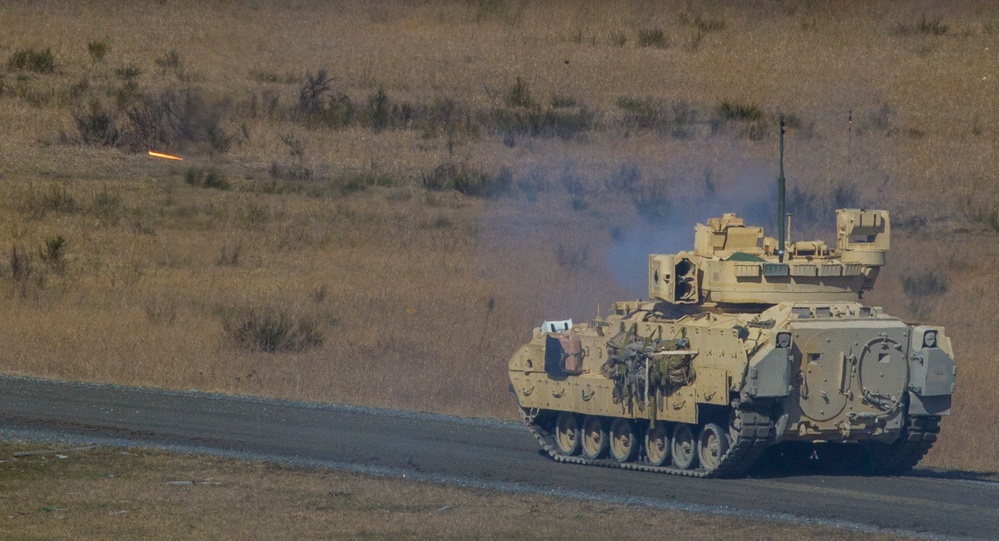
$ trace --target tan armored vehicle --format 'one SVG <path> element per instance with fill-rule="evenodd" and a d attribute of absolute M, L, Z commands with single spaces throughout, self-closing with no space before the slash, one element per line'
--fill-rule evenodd
<path fill-rule="evenodd" d="M 779 444 L 830 457 L 862 455 L 870 472 L 895 475 L 913 468 L 936 440 L 940 416 L 949 414 L 956 371 L 951 344 L 942 327 L 909 324 L 859 302 L 862 293 L 872 289 L 889 248 L 890 222 L 887 210 L 838 209 L 835 248 L 820 241 L 797 241 L 784 246 L 784 227 L 776 240 L 731 213 L 696 226 L 693 251 L 649 256 L 649 301 L 614 302 L 609 315 L 581 325 L 569 321 L 545 322 L 509 361 L 510 385 L 528 425 L 546 451 L 557 461 L 620 467 L 700 477 L 734 476 L 743 473 L 766 448 Z"/>

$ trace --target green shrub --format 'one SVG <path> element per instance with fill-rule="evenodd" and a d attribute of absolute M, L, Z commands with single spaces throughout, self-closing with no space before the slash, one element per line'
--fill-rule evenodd
<path fill-rule="evenodd" d="M 17 51 L 10 56 L 8 62 L 8 68 L 16 70 L 22 70 L 46 74 L 55 72 L 55 58 L 49 47 L 43 51 L 32 49 L 28 49 Z"/>

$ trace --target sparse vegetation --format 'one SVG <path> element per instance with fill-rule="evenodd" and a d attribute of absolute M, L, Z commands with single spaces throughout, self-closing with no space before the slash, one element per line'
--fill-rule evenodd
<path fill-rule="evenodd" d="M 129 80 L 138 78 L 142 74 L 141 68 L 134 64 L 128 64 L 115 68 L 115 74 L 119 79 Z"/>
<path fill-rule="evenodd" d="M 935 269 L 912 271 L 901 275 L 900 279 L 903 290 L 909 300 L 909 310 L 919 318 L 925 318 L 930 309 L 930 302 L 946 294 L 949 288 L 949 282 L 943 273 Z"/>
<path fill-rule="evenodd" d="M 486 198 L 492 198 L 506 193 L 512 188 L 512 176 L 508 170 L 502 170 L 497 175 L 492 175 L 464 163 L 456 163 L 448 161 L 438 165 L 431 171 L 423 176 L 423 187 L 430 191 L 454 190 L 466 196 Z"/>
<path fill-rule="evenodd" d="M 185 180 L 189 185 L 198 187 L 223 190 L 229 190 L 231 185 L 222 172 L 215 168 L 205 168 L 191 167 L 185 175 Z"/>
<path fill-rule="evenodd" d="M 667 48 L 669 46 L 669 42 L 662 28 L 645 28 L 638 31 L 636 42 L 641 47 Z"/>
<path fill-rule="evenodd" d="M 269 353 L 286 352 L 301 352 L 323 345 L 324 337 L 316 322 L 309 317 L 293 314 L 285 309 L 267 306 L 238 309 L 224 316 L 223 326 L 236 345 L 249 350 Z"/>
<path fill-rule="evenodd" d="M 947 292 L 948 286 L 946 278 L 936 271 L 931 270 L 915 274 L 903 275 L 901 281 L 904 292 L 911 297 L 928 297 L 937 296 Z"/>
<path fill-rule="evenodd" d="M 65 256 L 67 241 L 62 235 L 46 238 L 44 244 L 39 254 L 42 261 L 49 266 L 52 271 L 59 275 L 65 274 L 67 263 Z"/>
<path fill-rule="evenodd" d="M 971 224 L 982 225 L 994 232 L 999 233 L 999 210 L 991 209 L 969 202 L 965 214 L 967 219 Z"/>
<path fill-rule="evenodd" d="M 941 17 L 929 18 L 923 13 L 915 24 L 909 24 L 899 23 L 893 30 L 893 34 L 906 36 L 904 35 L 921 34 L 935 36 L 941 36 L 947 33 L 949 26 L 942 23 Z"/>
<path fill-rule="evenodd" d="M 622 97 L 617 99 L 615 105 L 625 113 L 621 123 L 628 129 L 648 130 L 659 135 L 670 135 L 678 139 L 690 139 L 696 134 L 695 128 L 698 121 L 698 111 L 683 101 L 676 102 L 669 104 L 660 99 L 649 97 L 642 98 Z"/>
<path fill-rule="evenodd" d="M 711 120 L 711 129 L 713 133 L 723 133 L 731 129 L 732 124 L 736 126 L 737 133 L 740 137 L 744 137 L 754 141 L 760 140 L 769 135 L 769 124 L 766 116 L 758 105 L 735 100 L 723 100 L 715 107 L 714 116 Z"/>
<path fill-rule="evenodd" d="M 477 488 L 464 488 L 398 478 L 303 468 L 283 464 L 108 447 L 70 451 L 71 446 L 46 442 L 5 441 L 0 446 L 0 489 L 11 501 L 11 512 L 0 516 L 0 530 L 17 539 L 87 539 L 97 532 L 109 538 L 206 539 L 301 539 L 378 537 L 383 538 L 471 538 L 494 532 L 512 538 L 557 538 L 569 529 L 583 529 L 597 537 L 614 537 L 619 527 L 604 517 L 611 516 L 635 527 L 634 539 L 651 540 L 682 535 L 696 541 L 715 538 L 721 532 L 737 530 L 752 538 L 765 537 L 779 541 L 820 538 L 835 541 L 891 541 L 897 537 L 824 526 L 806 526 L 735 517 L 718 517 L 637 506 Z M 58 460 L 49 455 L 17 457 L 15 453 L 54 448 L 67 458 Z M 561 509 L 544 520 L 536 520 L 540 509 Z"/>
<path fill-rule="evenodd" d="M 100 62 L 105 58 L 108 52 L 108 47 L 105 41 L 90 41 L 87 47 L 88 53 L 94 62 Z"/>
<path fill-rule="evenodd" d="M 20 70 L 33 72 L 43 74 L 50 74 L 54 72 L 56 67 L 56 63 L 55 58 L 50 48 L 43 50 L 31 48 L 17 51 L 10 56 L 8 62 L 8 68 L 12 70 Z"/>
<path fill-rule="evenodd" d="M 733 210 L 771 231 L 777 112 L 788 116 L 788 200 L 797 239 L 828 234 L 834 207 L 874 205 L 892 210 L 893 248 L 877 288 L 863 300 L 905 318 L 947 325 L 961 358 L 960 391 L 931 464 L 986 467 L 999 457 L 999 449 L 969 419 L 999 421 L 992 411 L 977 411 L 997 374 L 988 345 L 989 254 L 995 251 L 997 194 L 985 180 L 999 176 L 992 159 L 997 110 L 953 105 L 991 103 L 990 27 L 960 1 L 947 11 L 942 37 L 924 6 L 878 1 L 826 10 L 731 6 L 678 19 L 691 5 L 670 0 L 651 13 L 645 4 L 596 4 L 585 9 L 511 2 L 373 6 L 363 3 L 245 6 L 182 1 L 178 3 L 50 5 L 43 19 L 28 3 L 5 4 L 0 17 L 6 47 L 0 68 L 0 98 L 5 166 L 0 173 L 0 264 L 3 370 L 26 374 L 292 397 L 502 417 L 513 415 L 502 377 L 507 355 L 552 311 L 585 321 L 599 304 L 642 295 L 643 271 L 608 260 L 608 247 L 641 236 L 689 247 L 691 225 Z M 325 340 L 308 350 L 267 353 L 241 346 L 225 328 L 219 307 L 267 306 L 315 320 Z M 901 276 L 917 276 L 927 261 L 935 261 L 948 289 L 912 307 Z M 260 20 L 268 20 L 268 35 L 337 36 L 261 47 Z M 468 327 L 494 297 L 486 332 Z M 896 21 L 909 21 L 913 37 L 889 35 Z M 148 159 L 150 149 L 183 156 L 184 162 Z M 34 62 L 22 51 L 51 52 L 51 61 Z M 572 264 L 572 250 L 587 246 L 585 265 Z M 227 191 L 208 178 L 210 168 L 223 173 Z M 100 61 L 89 43 L 108 45 Z M 320 303 L 311 297 L 321 283 L 327 288 Z M 48 261 L 65 261 L 62 276 Z"/>

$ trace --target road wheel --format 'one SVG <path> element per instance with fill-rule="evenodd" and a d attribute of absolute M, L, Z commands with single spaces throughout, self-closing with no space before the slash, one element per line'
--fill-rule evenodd
<path fill-rule="evenodd" d="M 582 455 L 587 458 L 592 459 L 597 459 L 601 458 L 605 455 L 608 448 L 608 434 L 603 421 L 598 416 L 586 416 L 583 423 L 582 432 Z"/>
<path fill-rule="evenodd" d="M 698 440 L 698 456 L 701 466 L 706 470 L 711 471 L 717 468 L 720 464 L 729 447 L 727 434 L 719 425 L 712 423 L 708 423 L 701 431 Z"/>
<path fill-rule="evenodd" d="M 610 436 L 610 448 L 612 456 L 619 462 L 627 462 L 633 459 L 638 449 L 634 423 L 629 420 L 618 418 L 612 422 Z"/>
<path fill-rule="evenodd" d="M 692 430 L 690 425 L 678 423 L 673 432 L 671 451 L 672 459 L 672 464 L 676 467 L 682 469 L 688 469 L 693 467 L 696 460 L 696 444 Z"/>
<path fill-rule="evenodd" d="M 670 456 L 670 442 L 666 423 L 662 422 L 658 422 L 646 431 L 645 444 L 647 459 L 650 464 L 656 466 L 662 466 Z"/>
<path fill-rule="evenodd" d="M 580 438 L 578 422 L 575 414 L 568 412 L 560 412 L 556 420 L 556 436 L 555 441 L 558 453 L 568 456 L 574 455 L 579 451 L 580 443 Z"/>

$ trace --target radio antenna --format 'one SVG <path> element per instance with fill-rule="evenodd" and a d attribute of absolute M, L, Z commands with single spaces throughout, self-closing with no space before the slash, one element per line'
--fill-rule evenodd
<path fill-rule="evenodd" d="M 784 116 L 780 115 L 779 143 L 779 159 L 778 196 L 778 215 L 777 219 L 778 229 L 778 255 L 780 263 L 784 261 L 785 251 L 786 232 L 785 187 L 784 164 L 784 145 L 785 123 Z"/>

